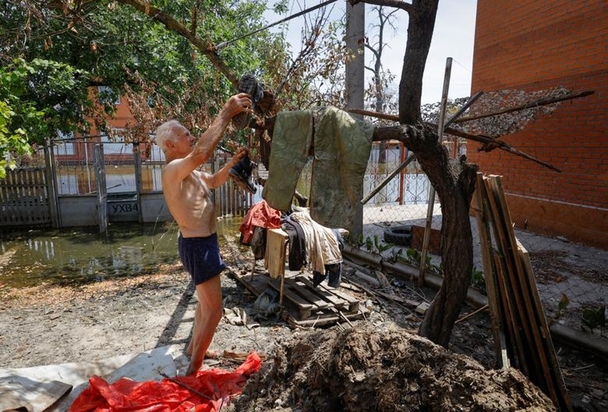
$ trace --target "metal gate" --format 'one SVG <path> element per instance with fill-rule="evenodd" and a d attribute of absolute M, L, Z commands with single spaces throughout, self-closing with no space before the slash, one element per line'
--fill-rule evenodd
<path fill-rule="evenodd" d="M 0 227 L 15 226 L 48 226 L 52 225 L 52 220 L 50 207 L 49 194 L 47 189 L 46 170 L 44 167 L 32 167 L 7 170 L 6 178 L 0 180 Z"/>

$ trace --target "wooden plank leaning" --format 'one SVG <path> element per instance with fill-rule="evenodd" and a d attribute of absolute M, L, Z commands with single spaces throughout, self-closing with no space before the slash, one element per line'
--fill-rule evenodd
<path fill-rule="evenodd" d="M 495 343 L 496 357 L 499 368 L 509 368 L 510 364 L 507 345 L 504 330 L 506 322 L 505 316 L 500 303 L 501 296 L 498 287 L 498 281 L 496 271 L 492 257 L 492 248 L 488 206 L 486 202 L 487 196 L 482 174 L 478 172 L 477 176 L 475 196 L 475 211 L 480 239 L 483 270 L 486 286 L 490 316 Z"/>
<path fill-rule="evenodd" d="M 486 181 L 486 189 L 491 194 L 490 201 L 497 209 L 495 214 L 500 220 L 498 237 L 500 241 L 502 250 L 507 259 L 508 278 L 511 283 L 510 288 L 516 300 L 516 306 L 526 340 L 526 359 L 529 371 L 528 377 L 546 393 L 560 410 L 572 411 L 572 407 L 566 391 L 550 337 L 550 332 L 547 326 L 545 316 L 541 306 L 540 299 L 527 254 L 523 254 L 522 247 L 516 239 L 508 206 L 499 176 L 492 176 Z"/>
<path fill-rule="evenodd" d="M 547 356 L 543 346 L 538 325 L 538 314 L 532 303 L 531 292 L 527 285 L 524 270 L 518 254 L 517 242 L 513 228 L 510 213 L 502 187 L 500 176 L 492 176 L 488 181 L 501 213 L 505 238 L 505 253 L 508 257 L 508 261 L 511 265 L 509 274 L 518 303 L 517 307 L 520 312 L 525 334 L 528 341 L 528 359 L 534 367 L 529 369 L 529 377 L 536 384 L 557 404 L 557 396 L 554 383 L 549 370 Z"/>
<path fill-rule="evenodd" d="M 527 250 L 518 242 L 518 253 L 525 271 L 528 289 L 530 290 L 533 304 L 538 315 L 538 325 L 544 349 L 548 359 L 548 367 L 555 386 L 557 400 L 560 409 L 564 411 L 572 411 L 572 407 L 558 361 L 557 356 L 552 341 L 551 335 L 537 287 L 529 256 Z"/>
<path fill-rule="evenodd" d="M 524 349 L 531 345 L 533 340 L 529 328 L 525 327 L 526 315 L 520 308 L 524 308 L 524 303 L 517 289 L 517 278 L 515 274 L 516 269 L 510 249 L 507 231 L 511 222 L 505 222 L 504 216 L 500 207 L 500 203 L 491 184 L 492 176 L 483 180 L 488 195 L 487 199 L 490 207 L 498 255 L 495 259 L 501 293 L 505 297 L 513 333 L 512 337 L 517 350 L 517 365 L 524 374 L 530 377 L 537 368 L 533 366 L 536 362 L 536 357 L 531 355 L 530 351 Z"/>

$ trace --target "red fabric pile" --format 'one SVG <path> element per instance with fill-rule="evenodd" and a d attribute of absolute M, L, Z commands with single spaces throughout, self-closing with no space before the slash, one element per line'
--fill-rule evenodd
<path fill-rule="evenodd" d="M 242 235 L 241 243 L 245 245 L 249 245 L 253 236 L 254 230 L 255 227 L 268 228 L 281 228 L 281 212 L 269 206 L 265 200 L 261 200 L 250 208 L 243 220 L 239 228 Z"/>
<path fill-rule="evenodd" d="M 169 379 L 165 379 L 160 382 L 155 381 L 137 382 L 124 377 L 111 385 L 99 376 L 94 376 L 89 379 L 90 386 L 77 397 L 68 412 L 124 412 L 128 411 L 149 412 L 183 412 L 181 411 L 212 412 L 219 411 L 222 405 L 227 405 L 233 397 L 241 392 L 249 376 L 259 370 L 261 366 L 261 358 L 254 352 L 249 355 L 244 363 L 233 372 L 216 368 L 198 371 L 196 375 L 186 376 L 180 376 L 173 378 L 188 387 L 187 388 Z M 189 389 L 193 389 L 200 394 L 195 393 Z"/>

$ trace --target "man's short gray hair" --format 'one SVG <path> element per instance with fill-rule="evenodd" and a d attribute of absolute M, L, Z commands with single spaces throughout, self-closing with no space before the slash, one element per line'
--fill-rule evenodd
<path fill-rule="evenodd" d="M 155 142 L 164 153 L 166 150 L 166 145 L 167 141 L 174 141 L 174 130 L 176 127 L 182 125 L 176 120 L 170 120 L 165 122 L 158 127 L 156 131 L 156 135 Z"/>

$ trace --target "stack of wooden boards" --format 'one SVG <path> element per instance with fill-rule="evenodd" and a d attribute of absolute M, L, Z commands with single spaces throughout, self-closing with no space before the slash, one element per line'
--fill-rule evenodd
<path fill-rule="evenodd" d="M 497 343 L 497 357 L 502 368 L 512 366 L 517 368 L 550 397 L 558 409 L 564 411 L 572 411 L 572 407 L 559 366 L 527 251 L 516 239 L 510 214 L 502 187 L 500 176 L 484 176 L 478 173 L 475 197 L 475 207 L 480 235 L 484 273 L 494 336 Z"/>

